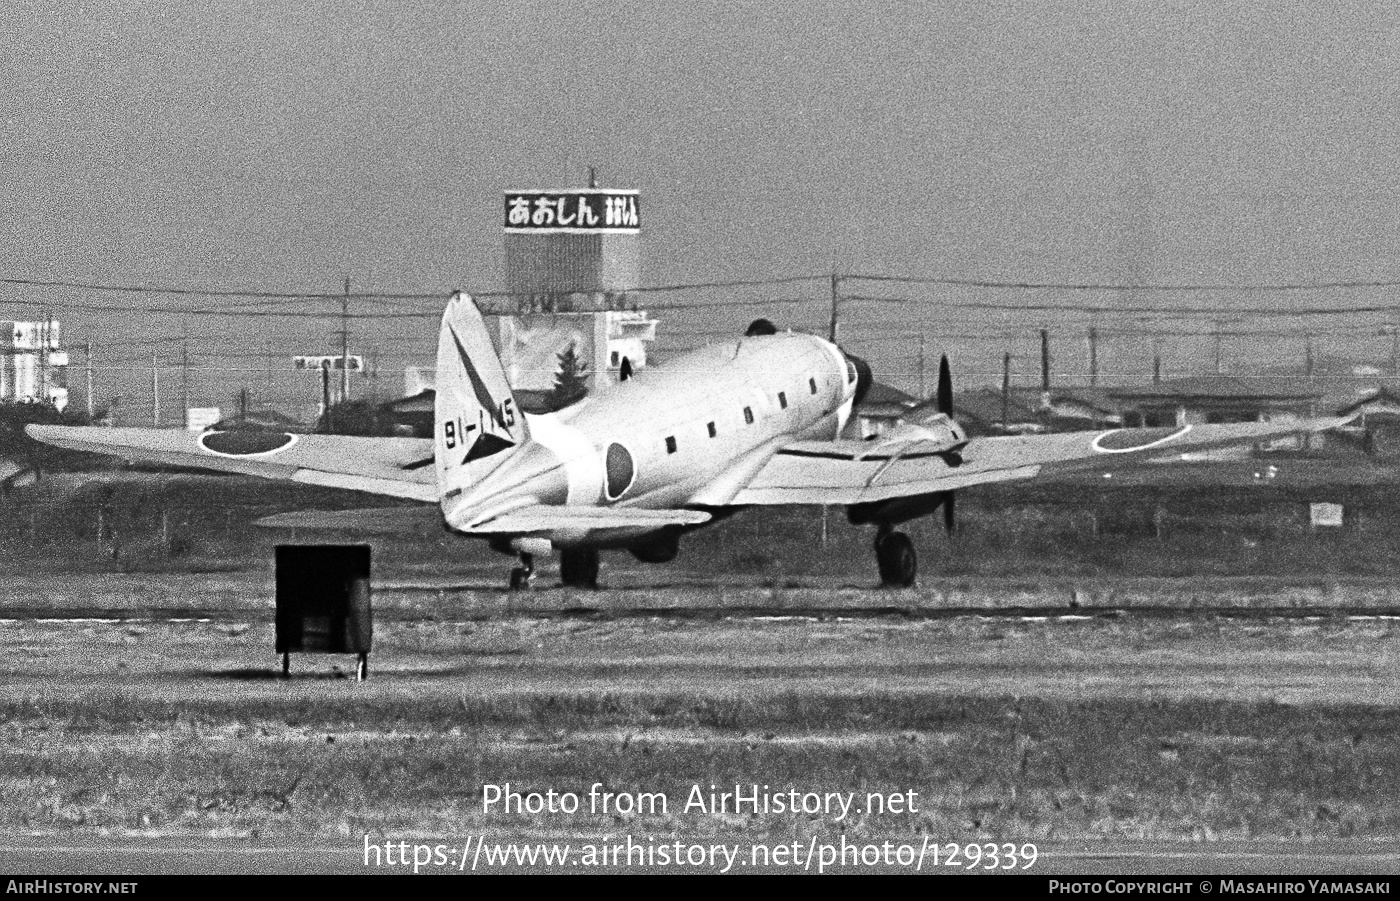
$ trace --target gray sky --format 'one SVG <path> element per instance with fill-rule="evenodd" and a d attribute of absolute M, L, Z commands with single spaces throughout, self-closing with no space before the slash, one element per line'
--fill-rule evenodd
<path fill-rule="evenodd" d="M 10 3 L 0 15 L 0 108 L 6 141 L 0 274 L 117 282 L 336 290 L 346 272 L 360 289 L 496 288 L 501 282 L 500 194 L 508 188 L 581 185 L 587 164 L 600 165 L 604 183 L 643 191 L 646 283 L 851 271 L 1062 281 L 1267 282 L 1398 278 L 1400 13 L 1385 3 L 965 3 L 152 3 Z M 957 348 L 981 370 L 1002 348 L 940 341 L 936 331 L 989 327 L 986 320 L 932 308 L 917 318 L 935 348 Z M 1221 307 L 1391 300 L 1393 292 L 1323 292 L 1283 297 L 1228 293 L 1188 299 Z M 63 314 L 70 337 L 112 341 L 113 319 Z M 1081 334 L 1089 319 L 1038 315 L 990 320 Z M 910 320 L 907 313 L 851 309 L 875 337 Z M 1139 366 L 1143 344 L 1126 339 L 1105 349 L 1105 368 Z M 398 354 L 430 355 L 431 327 L 421 325 L 399 336 Z M 805 326 L 820 321 L 816 303 L 792 313 Z M 193 322 L 191 332 L 234 331 L 227 323 Z M 968 292 L 918 293 L 951 304 Z M 1181 366 L 1202 349 L 1181 343 Z M 1086 300 L 1043 291 L 1043 302 Z"/>

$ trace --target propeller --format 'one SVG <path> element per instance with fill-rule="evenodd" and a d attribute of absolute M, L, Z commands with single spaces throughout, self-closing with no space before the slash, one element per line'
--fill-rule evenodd
<path fill-rule="evenodd" d="M 943 355 L 940 362 L 936 400 L 938 412 L 951 418 L 953 414 L 953 392 L 951 371 L 947 356 Z M 955 492 L 949 491 L 944 494 L 943 510 L 945 530 L 951 535 L 956 531 L 956 515 Z"/>

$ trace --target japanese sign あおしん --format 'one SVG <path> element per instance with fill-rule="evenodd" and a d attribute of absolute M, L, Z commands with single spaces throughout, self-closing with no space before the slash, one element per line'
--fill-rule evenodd
<path fill-rule="evenodd" d="M 637 233 L 639 226 L 639 198 L 636 191 L 590 190 L 541 192 L 533 191 L 509 192 L 505 194 L 504 213 L 504 227 L 507 232 L 606 232 Z"/>

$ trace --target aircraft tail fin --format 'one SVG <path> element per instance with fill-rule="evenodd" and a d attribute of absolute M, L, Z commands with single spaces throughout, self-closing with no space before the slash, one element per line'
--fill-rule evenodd
<path fill-rule="evenodd" d="M 435 406 L 435 452 L 440 500 L 445 507 L 449 499 L 482 480 L 529 442 L 529 431 L 524 415 L 519 411 L 480 309 L 469 295 L 458 292 L 449 302 L 443 316 L 438 347 Z"/>

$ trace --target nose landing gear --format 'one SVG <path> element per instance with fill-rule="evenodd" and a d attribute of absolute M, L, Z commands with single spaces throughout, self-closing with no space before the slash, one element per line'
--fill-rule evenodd
<path fill-rule="evenodd" d="M 917 573 L 917 555 L 912 541 L 906 533 L 894 531 L 887 526 L 881 526 L 874 543 L 882 586 L 894 588 L 904 588 L 911 587 L 915 584 Z"/>

